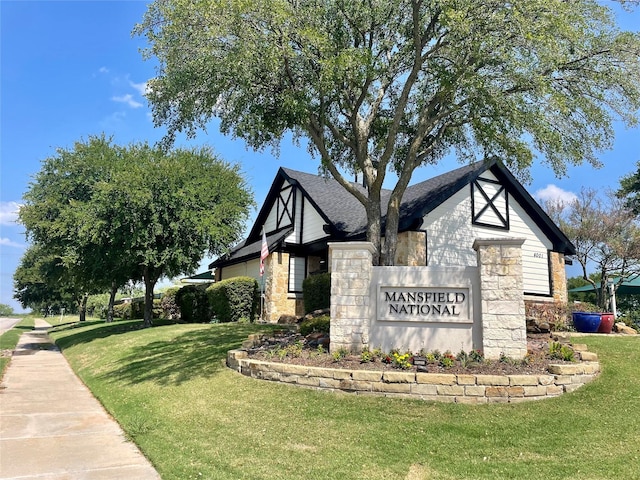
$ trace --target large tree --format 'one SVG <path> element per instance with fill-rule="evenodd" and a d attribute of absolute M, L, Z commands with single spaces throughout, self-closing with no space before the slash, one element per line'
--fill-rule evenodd
<path fill-rule="evenodd" d="M 145 285 L 145 300 L 144 323 L 149 327 L 152 323 L 153 289 L 160 278 L 194 273 L 205 254 L 214 255 L 225 253 L 230 246 L 239 240 L 253 202 L 253 197 L 243 178 L 239 168 L 218 159 L 209 148 L 179 149 L 167 151 L 143 143 L 128 146 L 118 169 L 112 172 L 110 180 L 96 185 L 92 207 L 97 220 L 94 227 L 111 243 L 113 252 L 124 257 L 134 269 L 135 278 L 141 278 Z"/>
<path fill-rule="evenodd" d="M 395 254 L 401 200 L 415 169 L 455 151 L 462 162 L 497 157 L 524 176 L 537 154 L 560 176 L 568 164 L 590 163 L 598 166 L 597 152 L 611 145 L 614 118 L 633 125 L 640 103 L 640 36 L 617 29 L 611 9 L 595 0 L 533 0 L 510 2 L 495 0 L 323 0 L 203 0 L 196 2 L 155 0 L 134 32 L 147 37 L 150 46 L 144 55 L 159 59 L 158 77 L 149 81 L 149 96 L 156 124 L 168 126 L 167 145 L 180 130 L 192 136 L 213 117 L 220 117 L 222 131 L 244 139 L 254 148 L 277 147 L 286 131 L 309 140 L 309 150 L 320 158 L 321 167 L 357 198 L 365 208 L 368 222 L 367 237 L 378 249 L 381 264 L 392 264 Z M 386 227 L 382 222 L 381 188 L 389 171 L 399 176 L 386 205 Z M 347 180 L 346 172 L 363 172 L 366 194 Z"/>
<path fill-rule="evenodd" d="M 145 325 L 152 325 L 153 290 L 158 280 L 164 276 L 172 277 L 194 271 L 205 254 L 220 254 L 239 239 L 253 199 L 237 167 L 218 160 L 209 148 L 164 150 L 144 144 L 134 144 L 127 147 L 114 146 L 110 140 L 103 136 L 76 143 L 73 149 L 59 149 L 56 156 L 46 159 L 25 197 L 25 204 L 20 210 L 20 221 L 25 225 L 28 237 L 38 246 L 56 252 L 75 288 L 82 288 L 85 294 L 111 290 L 111 305 L 117 288 L 130 280 L 145 282 Z"/>
<path fill-rule="evenodd" d="M 640 273 L 640 227 L 633 212 L 618 198 L 611 192 L 604 192 L 591 189 L 583 189 L 575 200 L 568 203 L 557 202 L 546 204 L 547 211 L 571 240 L 576 249 L 576 258 L 582 269 L 582 278 L 592 286 L 596 293 L 596 302 L 601 308 L 606 309 L 610 293 L 608 289 L 611 283 L 616 290 L 624 280 L 636 278 Z M 589 274 L 593 269 L 595 274 Z"/>

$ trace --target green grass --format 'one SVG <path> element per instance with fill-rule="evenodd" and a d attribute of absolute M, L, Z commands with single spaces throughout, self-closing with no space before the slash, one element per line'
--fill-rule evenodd
<path fill-rule="evenodd" d="M 571 394 L 550 400 L 511 405 L 499 404 L 476 406 L 434 403 L 323 392 L 249 379 L 223 366 L 226 351 L 239 345 L 249 333 L 271 326 L 227 324 L 207 325 L 167 325 L 141 330 L 136 322 L 96 323 L 62 326 L 52 334 L 77 372 L 157 468 L 163 479 L 523 479 L 599 479 L 640 478 L 640 338 L 585 337 L 584 342 L 600 355 L 603 371 L 599 379 Z"/>
<path fill-rule="evenodd" d="M 34 325 L 34 317 L 30 316 L 26 316 L 11 329 L 0 335 L 0 351 L 15 349 L 19 339 L 22 334 L 33 329 Z M 0 380 L 1 380 L 8 365 L 9 365 L 11 358 L 10 356 L 0 356 Z"/>

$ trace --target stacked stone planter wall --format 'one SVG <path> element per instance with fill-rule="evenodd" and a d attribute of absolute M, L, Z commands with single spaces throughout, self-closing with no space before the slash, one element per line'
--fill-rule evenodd
<path fill-rule="evenodd" d="M 594 379 L 601 370 L 596 355 L 587 351 L 584 345 L 573 345 L 582 361 L 576 363 L 550 365 L 548 373 L 541 375 L 488 375 L 432 373 L 393 371 L 349 370 L 315 367 L 251 359 L 245 350 L 230 350 L 227 356 L 227 366 L 242 374 L 257 379 L 273 381 L 304 387 L 333 391 L 339 391 L 363 395 L 374 395 L 436 401 L 477 404 L 486 403 L 513 403 L 555 397 L 567 392 L 571 392 Z"/>

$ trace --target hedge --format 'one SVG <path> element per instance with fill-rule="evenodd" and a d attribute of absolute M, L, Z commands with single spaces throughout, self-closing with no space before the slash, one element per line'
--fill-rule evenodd
<path fill-rule="evenodd" d="M 218 282 L 208 287 L 206 291 L 212 315 L 220 322 L 226 322 L 244 320 L 253 321 L 257 314 L 259 306 L 259 294 L 258 283 L 254 278 L 248 277 L 236 277 Z"/>
<path fill-rule="evenodd" d="M 175 294 L 175 301 L 180 311 L 180 317 L 183 322 L 192 323 L 206 323 L 210 321 L 211 317 L 207 295 L 206 291 L 208 284 L 202 285 L 187 285 L 179 289 Z"/>
<path fill-rule="evenodd" d="M 331 292 L 330 277 L 330 272 L 308 276 L 303 282 L 303 297 L 305 313 L 313 312 L 313 311 L 330 307 L 330 296 Z"/>

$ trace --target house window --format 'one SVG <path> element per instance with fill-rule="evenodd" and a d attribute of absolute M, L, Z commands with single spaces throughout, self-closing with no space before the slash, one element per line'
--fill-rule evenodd
<path fill-rule="evenodd" d="M 474 225 L 509 230 L 509 216 L 508 193 L 504 186 L 498 182 L 493 180 L 480 178 L 471 184 L 472 212 L 472 221 Z"/>
<path fill-rule="evenodd" d="M 289 280 L 288 291 L 291 293 L 302 293 L 302 285 L 304 280 L 306 276 L 306 257 L 300 257 L 290 256 L 289 261 Z"/>

